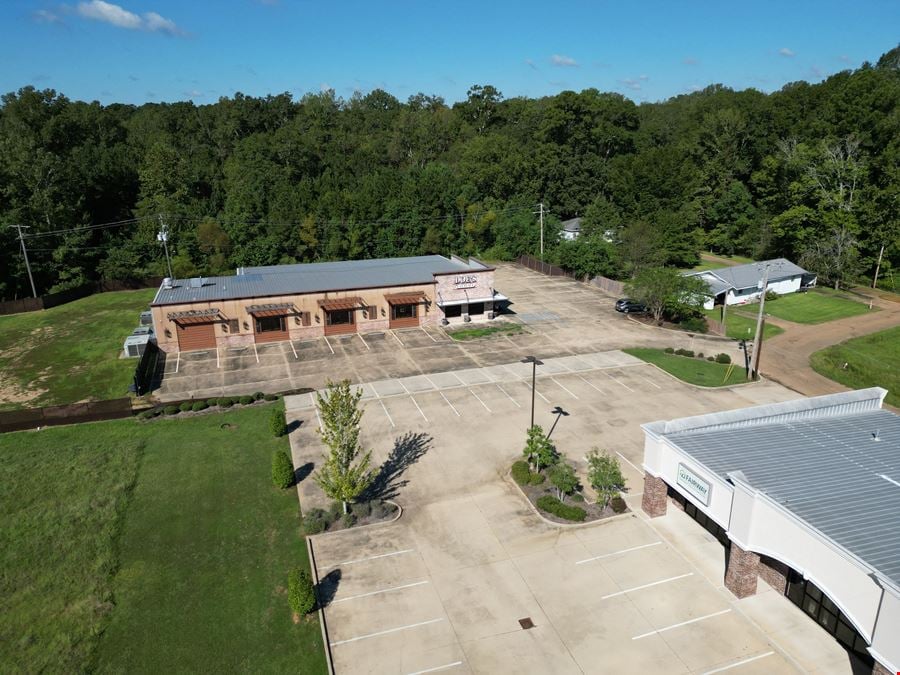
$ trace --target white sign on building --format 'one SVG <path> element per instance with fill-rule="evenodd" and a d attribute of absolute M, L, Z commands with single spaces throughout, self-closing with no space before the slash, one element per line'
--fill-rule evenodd
<path fill-rule="evenodd" d="M 679 463 L 677 474 L 677 484 L 683 488 L 705 506 L 709 506 L 709 499 L 711 487 L 709 482 L 701 478 L 691 470 L 683 464 Z"/>

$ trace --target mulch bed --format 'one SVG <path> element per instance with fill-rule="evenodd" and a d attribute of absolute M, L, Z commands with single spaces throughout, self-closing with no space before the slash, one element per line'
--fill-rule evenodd
<path fill-rule="evenodd" d="M 315 532 L 307 530 L 308 534 L 324 532 L 332 532 L 379 523 L 392 521 L 397 515 L 398 507 L 389 502 L 371 501 L 368 508 L 359 504 L 351 505 L 351 512 L 354 516 L 354 521 L 350 528 L 346 527 L 343 521 L 342 512 L 335 513 L 314 508 L 305 513 L 303 518 L 305 527 L 308 518 L 313 519 L 325 518 L 323 522 L 327 523 L 324 529 L 314 528 Z"/>
<path fill-rule="evenodd" d="M 556 498 L 556 491 L 546 479 L 542 485 L 517 485 L 531 502 L 535 509 L 545 518 L 553 522 L 563 524 L 580 524 L 600 520 L 621 514 L 616 513 L 610 506 L 603 508 L 599 505 L 588 500 L 581 502 L 577 501 L 570 496 L 566 496 L 565 504 L 579 507 L 585 510 L 586 514 L 584 521 L 575 521 L 564 519 L 540 509 L 537 505 L 537 500 L 544 495 L 549 495 Z M 629 513 L 627 505 L 622 513 Z"/>

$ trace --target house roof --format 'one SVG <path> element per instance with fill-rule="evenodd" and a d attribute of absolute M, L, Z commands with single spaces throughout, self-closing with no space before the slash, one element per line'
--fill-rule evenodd
<path fill-rule="evenodd" d="M 412 257 L 239 268 L 235 276 L 205 277 L 199 280 L 176 280 L 171 288 L 160 286 L 152 305 L 170 305 L 231 299 L 265 297 L 434 283 L 434 275 L 482 271 L 492 269 L 472 258 L 467 262 L 457 258 L 451 259 L 438 255 Z"/>
<path fill-rule="evenodd" d="M 769 282 L 771 282 L 802 275 L 812 274 L 783 257 L 774 259 L 712 270 L 703 270 L 691 274 L 703 276 L 708 282 L 713 293 L 717 294 L 731 288 L 737 289 L 758 288 L 761 284 L 764 272 L 765 266 L 769 264 Z"/>
<path fill-rule="evenodd" d="M 900 416 L 879 408 L 886 390 L 874 388 L 728 412 L 645 425 L 724 480 L 741 471 L 746 482 L 900 589 Z"/>
<path fill-rule="evenodd" d="M 561 222 L 560 225 L 562 230 L 568 232 L 579 233 L 581 229 L 581 217 L 577 217 Z"/>

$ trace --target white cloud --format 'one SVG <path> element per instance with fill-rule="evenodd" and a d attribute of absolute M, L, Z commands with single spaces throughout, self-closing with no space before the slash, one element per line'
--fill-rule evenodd
<path fill-rule="evenodd" d="M 526 59 L 525 62 L 530 68 L 534 70 L 538 70 L 538 68 L 534 61 L 531 59 Z"/>
<path fill-rule="evenodd" d="M 118 5 L 100 0 L 91 0 L 84 2 L 79 2 L 76 9 L 77 13 L 84 18 L 99 21 L 129 30 L 140 30 L 164 33 L 171 35 L 183 35 L 184 33 L 173 21 L 151 11 L 140 15 L 125 9 Z"/>
<path fill-rule="evenodd" d="M 777 51 L 779 55 L 790 58 L 794 57 L 796 54 L 794 51 L 786 47 L 781 48 Z"/>
<path fill-rule="evenodd" d="M 321 83 L 320 84 L 320 90 L 322 93 L 326 93 L 334 88 L 327 82 L 323 82 Z"/>
<path fill-rule="evenodd" d="M 682 62 L 686 65 L 697 65 L 699 64 L 699 60 L 697 58 L 693 57 L 685 57 Z"/>
<path fill-rule="evenodd" d="M 638 79 L 642 81 L 646 81 L 649 80 L 649 76 L 645 74 L 641 74 Z"/>
<path fill-rule="evenodd" d="M 847 55 L 845 54 L 843 54 L 839 56 L 839 60 L 843 62 L 848 62 L 850 61 L 850 57 Z"/>
<path fill-rule="evenodd" d="M 620 80 L 623 85 L 630 89 L 637 91 L 642 90 L 642 85 L 640 79 L 628 78 Z"/>
<path fill-rule="evenodd" d="M 577 61 L 571 57 L 563 55 L 555 54 L 550 57 L 550 62 L 553 66 L 562 67 L 576 67 L 579 65 Z"/>
<path fill-rule="evenodd" d="M 62 19 L 59 15 L 52 11 L 45 9 L 40 9 L 32 12 L 32 18 L 36 21 L 42 23 L 61 23 Z"/>

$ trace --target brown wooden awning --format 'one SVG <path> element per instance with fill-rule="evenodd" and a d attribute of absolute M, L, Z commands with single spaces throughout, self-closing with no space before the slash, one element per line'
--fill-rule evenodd
<path fill-rule="evenodd" d="M 415 292 L 399 293 L 391 294 L 387 294 L 384 296 L 389 305 L 398 305 L 419 304 L 427 301 L 425 293 L 421 291 Z"/>
<path fill-rule="evenodd" d="M 272 303 L 274 304 L 252 305 L 247 307 L 247 312 L 256 317 L 283 316 L 292 313 L 294 306 L 292 303 Z"/>
<path fill-rule="evenodd" d="M 361 308 L 365 305 L 361 297 L 346 297 L 345 298 L 323 299 L 319 300 L 318 303 L 320 307 L 327 311 L 338 310 L 347 310 Z"/>
<path fill-rule="evenodd" d="M 167 318 L 170 320 L 182 325 L 201 323 L 207 323 L 222 320 L 219 309 L 213 308 L 214 309 L 192 310 L 168 313 Z"/>

